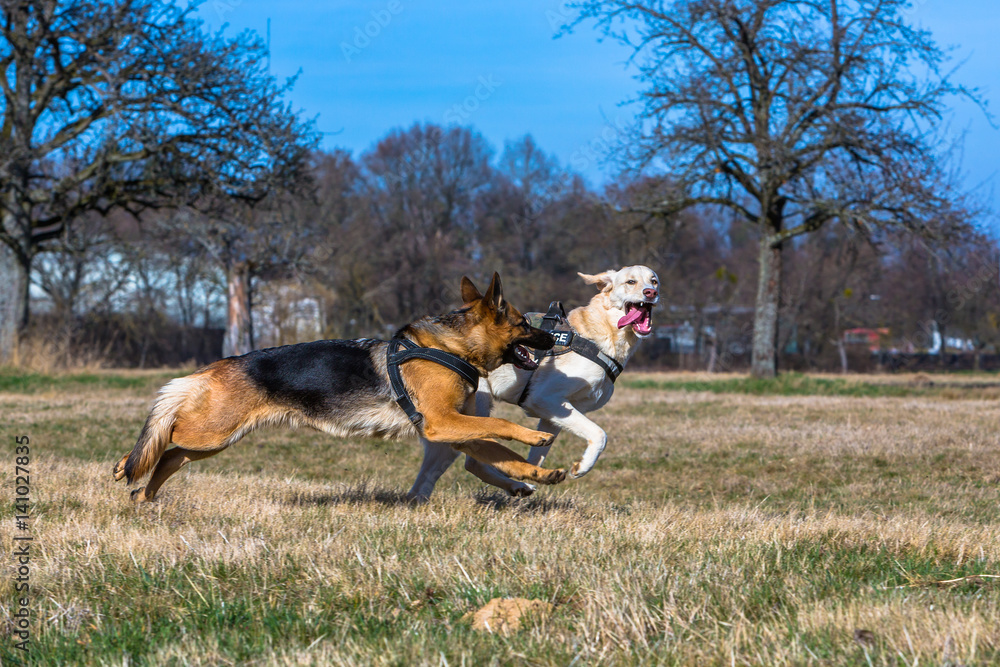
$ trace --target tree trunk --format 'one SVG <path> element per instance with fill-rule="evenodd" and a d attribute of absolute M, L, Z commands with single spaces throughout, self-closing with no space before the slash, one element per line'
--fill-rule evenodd
<path fill-rule="evenodd" d="M 231 265 L 227 273 L 228 296 L 227 323 L 223 346 L 223 357 L 242 355 L 253 350 L 253 337 L 251 312 L 250 268 L 248 262 L 238 262 Z"/>
<path fill-rule="evenodd" d="M 778 317 L 780 300 L 782 261 L 782 245 L 774 246 L 766 232 L 761 240 L 759 259 L 759 280 L 755 308 L 751 367 L 752 376 L 760 378 L 776 377 L 777 368 Z"/>
<path fill-rule="evenodd" d="M 21 332 L 27 327 L 29 315 L 28 305 L 29 275 L 30 267 L 26 267 L 13 250 L 4 243 L 0 243 L 0 364 L 12 363 L 15 358 Z"/>
<path fill-rule="evenodd" d="M 834 332 L 837 336 L 834 342 L 837 348 L 841 365 L 841 373 L 845 374 L 848 373 L 848 356 L 847 358 L 844 336 L 841 325 L 841 319 L 840 302 L 836 296 L 834 299 L 834 311 L 835 315 L 834 326 Z"/>
<path fill-rule="evenodd" d="M 942 321 L 936 321 L 935 323 L 936 329 L 940 336 L 941 345 L 937 361 L 938 367 L 942 370 L 947 370 L 948 362 L 946 332 L 946 324 Z"/>

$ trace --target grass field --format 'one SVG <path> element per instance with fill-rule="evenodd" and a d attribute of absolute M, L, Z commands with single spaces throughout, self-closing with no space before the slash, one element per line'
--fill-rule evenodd
<path fill-rule="evenodd" d="M 132 445 L 164 373 L 104 373 L 59 377 L 0 372 L 3 449 L 0 539 L 5 557 L 0 585 L 0 654 L 5 665 L 24 659 L 10 638 L 13 595 L 14 435 L 31 437 L 32 534 L 32 665 L 614 664 L 745 665 L 1000 665 L 1000 383 L 995 376 L 787 376 L 764 384 L 733 376 L 626 373 L 611 404 L 594 418 L 610 433 L 610 444 L 592 474 L 516 502 L 489 490 L 457 465 L 444 476 L 430 504 L 414 507 L 403 502 L 422 455 L 416 442 L 342 441 L 309 431 L 257 432 L 218 457 L 191 466 L 167 482 L 154 504 L 132 507 L 124 483 L 112 483 L 112 464 Z M 555 612 L 509 637 L 473 632 L 462 615 L 500 596 L 538 598 L 555 603 Z M 562 435 L 549 462 L 567 467 L 582 453 L 582 442 Z M 507 405 L 500 415 L 529 424 Z"/>

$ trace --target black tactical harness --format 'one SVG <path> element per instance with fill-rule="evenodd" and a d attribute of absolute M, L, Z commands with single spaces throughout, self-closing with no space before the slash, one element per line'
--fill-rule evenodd
<path fill-rule="evenodd" d="M 555 338 L 555 345 L 565 347 L 560 351 L 556 352 L 554 348 L 547 351 L 536 351 L 535 362 L 540 363 L 546 356 L 558 356 L 571 352 L 575 352 L 601 367 L 605 372 L 609 380 L 614 383 L 625 367 L 615 359 L 601 351 L 597 344 L 571 330 L 567 331 L 554 331 L 555 327 L 566 322 L 566 314 L 561 301 L 553 301 L 543 318 L 539 328 L 548 332 Z M 522 405 L 528 395 L 534 373 L 531 374 L 516 404 Z"/>
<path fill-rule="evenodd" d="M 409 340 L 401 337 L 395 337 L 387 344 L 387 368 L 394 399 L 413 424 L 419 428 L 424 416 L 417 410 L 406 389 L 402 379 L 399 366 L 404 362 L 416 358 L 431 361 L 441 365 L 453 371 L 474 388 L 478 387 L 480 375 L 476 368 L 461 358 L 445 351 L 432 348 L 424 348 Z M 400 347 L 406 348 L 400 351 Z"/>

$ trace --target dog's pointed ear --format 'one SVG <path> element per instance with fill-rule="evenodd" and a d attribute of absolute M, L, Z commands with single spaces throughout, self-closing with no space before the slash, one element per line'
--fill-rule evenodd
<path fill-rule="evenodd" d="M 609 291 L 613 285 L 614 278 L 618 272 L 613 270 L 609 270 L 602 273 L 594 275 L 579 273 L 577 274 L 588 284 L 593 284 L 597 285 L 600 291 Z"/>
<path fill-rule="evenodd" d="M 483 298 L 483 296 L 471 280 L 467 277 L 463 276 L 461 283 L 461 296 L 463 303 L 467 304 Z"/>
<path fill-rule="evenodd" d="M 486 303 L 491 305 L 498 313 L 504 310 L 506 304 L 503 295 L 503 290 L 501 280 L 499 274 L 495 272 L 483 298 Z"/>

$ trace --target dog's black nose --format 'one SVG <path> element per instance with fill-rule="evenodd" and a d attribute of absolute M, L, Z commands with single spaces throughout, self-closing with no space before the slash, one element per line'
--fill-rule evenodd
<path fill-rule="evenodd" d="M 655 299 L 658 295 L 658 290 L 651 288 L 647 288 L 643 290 L 644 296 L 648 299 Z"/>

